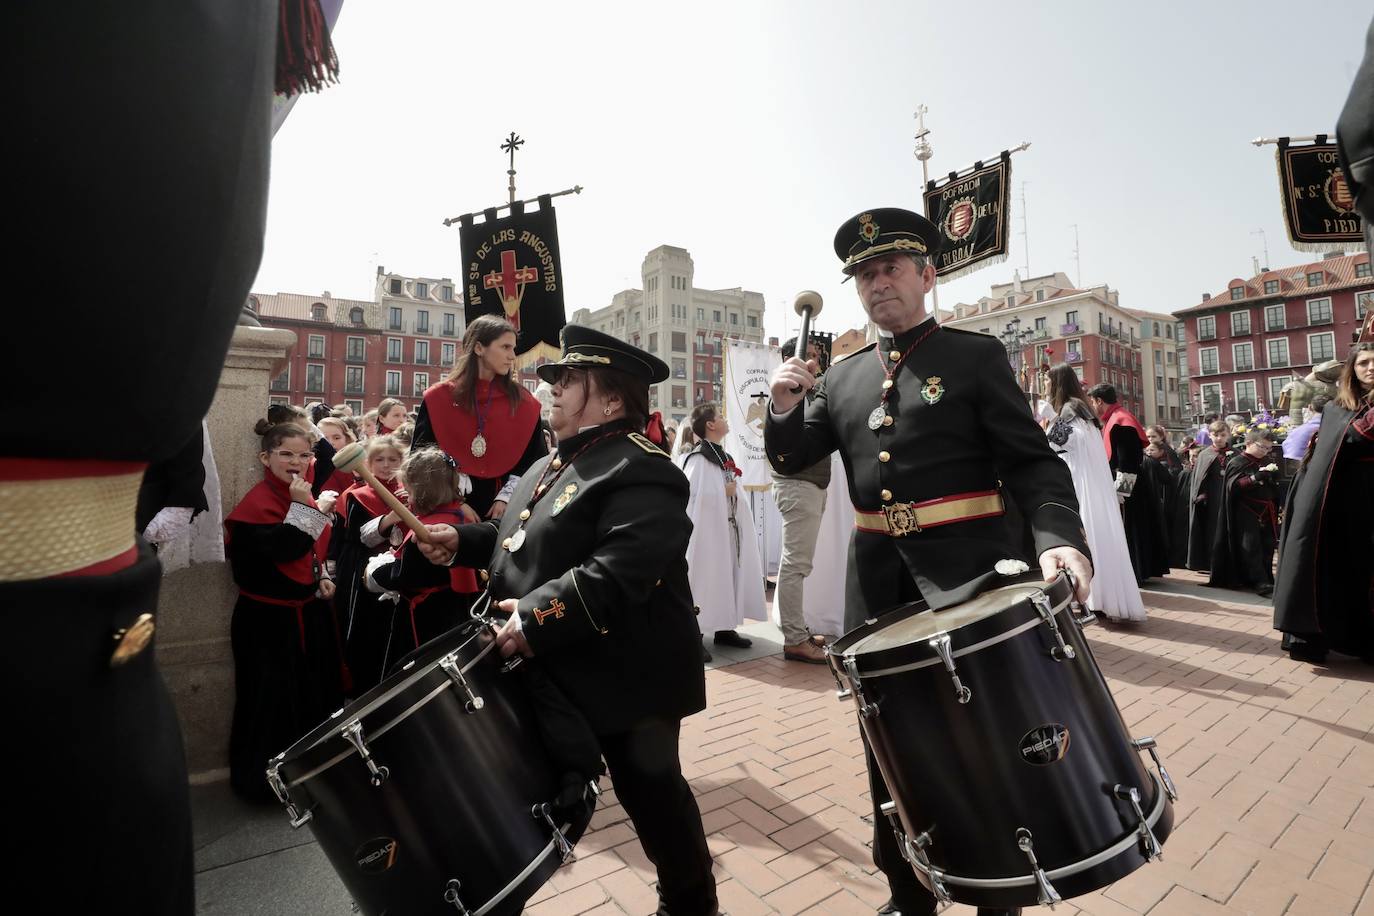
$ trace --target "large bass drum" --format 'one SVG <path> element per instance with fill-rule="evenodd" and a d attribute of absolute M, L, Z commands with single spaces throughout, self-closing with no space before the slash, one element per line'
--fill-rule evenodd
<path fill-rule="evenodd" d="M 1049 585 L 1026 578 L 936 613 L 918 604 L 899 609 L 845 635 L 827 650 L 842 698 L 856 703 L 863 729 L 893 801 L 885 808 L 905 857 L 939 902 L 995 907 L 1046 905 L 1104 887 L 1158 856 L 1172 826 L 1173 785 L 1149 737 L 1133 741 L 1070 607 L 1072 584 L 1064 574 Z M 1154 756 L 1157 774 L 1145 767 L 1141 750 Z"/>
<path fill-rule="evenodd" d="M 513 912 L 565 861 L 591 818 L 591 797 L 571 814 L 553 806 L 561 784 L 535 729 L 526 692 L 495 652 L 490 621 L 471 620 L 416 650 L 388 677 L 272 761 L 267 776 L 295 826 L 308 825 L 362 912 L 371 916 L 454 913 L 476 916 Z"/>

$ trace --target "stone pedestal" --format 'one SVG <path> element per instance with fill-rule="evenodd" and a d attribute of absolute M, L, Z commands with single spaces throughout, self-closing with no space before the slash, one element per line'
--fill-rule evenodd
<path fill-rule="evenodd" d="M 193 564 L 163 577 L 158 613 L 158 649 L 160 666 L 177 708 L 193 784 L 227 778 L 229 729 L 233 708 L 233 662 L 229 636 L 230 615 L 237 594 L 226 562 Z M 243 495 L 262 478 L 262 468 L 258 460 L 259 440 L 252 427 L 267 411 L 269 382 L 297 339 L 291 331 L 241 325 L 234 333 L 207 422 L 221 486 L 223 514 L 227 516 Z"/>

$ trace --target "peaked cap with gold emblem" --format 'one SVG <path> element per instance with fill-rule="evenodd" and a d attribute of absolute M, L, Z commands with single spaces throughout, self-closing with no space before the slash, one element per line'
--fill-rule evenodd
<path fill-rule="evenodd" d="M 560 368 L 596 369 L 601 368 L 618 369 L 641 379 L 647 384 L 661 382 L 670 376 L 669 366 L 656 356 L 605 333 L 581 325 L 566 324 L 560 334 L 562 353 L 559 360 L 541 365 L 536 370 L 541 379 L 552 384 Z"/>
<path fill-rule="evenodd" d="M 894 252 L 918 254 L 933 258 L 940 248 L 940 233 L 934 223 L 918 213 L 898 208 L 878 208 L 864 211 L 842 224 L 834 238 L 834 250 L 843 263 L 842 271 L 850 277 L 858 265 L 869 259 Z"/>

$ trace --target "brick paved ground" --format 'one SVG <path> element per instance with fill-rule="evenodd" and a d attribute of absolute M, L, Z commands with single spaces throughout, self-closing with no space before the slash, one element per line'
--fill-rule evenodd
<path fill-rule="evenodd" d="M 1349 659 L 1322 668 L 1293 662 L 1279 651 L 1268 607 L 1249 598 L 1197 587 L 1197 579 L 1186 574 L 1145 595 L 1151 620 L 1139 626 L 1089 627 L 1093 648 L 1133 734 L 1157 736 L 1181 795 L 1164 859 L 1099 892 L 1072 900 L 1056 911 L 1096 916 L 1208 914 L 1374 914 L 1374 669 Z M 771 657 L 708 671 L 709 709 L 684 723 L 682 747 L 686 772 L 698 797 L 716 864 L 722 906 L 732 916 L 778 913 L 871 914 L 886 898 L 885 885 L 872 874 L 866 776 L 851 708 L 836 701 L 826 669 Z M 612 792 L 607 792 L 575 863 L 557 873 L 528 909 L 531 916 L 641 916 L 654 910 L 653 874 Z M 955 906 L 949 914 L 972 914 L 972 908 Z"/>

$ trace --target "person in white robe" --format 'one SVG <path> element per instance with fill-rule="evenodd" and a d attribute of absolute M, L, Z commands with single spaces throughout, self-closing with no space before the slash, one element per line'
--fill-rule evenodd
<path fill-rule="evenodd" d="M 1081 383 L 1071 366 L 1061 363 L 1050 370 L 1050 403 L 1059 413 L 1046 431 L 1051 446 L 1070 469 L 1094 568 L 1088 607 L 1100 616 L 1116 622 L 1146 620 L 1146 613 L 1135 577 L 1126 540 L 1120 504 L 1096 416 L 1086 402 Z"/>
<path fill-rule="evenodd" d="M 715 645 L 748 648 L 753 641 L 735 631 L 745 618 L 765 620 L 764 580 L 753 521 L 746 494 L 736 481 L 740 471 L 720 444 L 729 430 L 724 413 L 714 403 L 696 406 L 691 416 L 691 427 L 699 442 L 685 454 L 681 464 L 690 486 L 688 513 L 694 526 L 687 550 L 688 575 L 703 641 L 703 660 L 712 660 L 704 640 L 709 633 Z"/>

